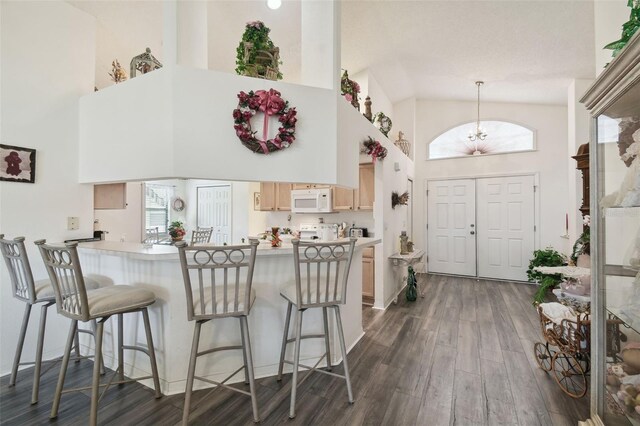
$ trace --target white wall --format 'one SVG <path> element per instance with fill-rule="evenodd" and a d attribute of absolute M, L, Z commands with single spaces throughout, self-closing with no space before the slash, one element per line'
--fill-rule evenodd
<path fill-rule="evenodd" d="M 589 142 L 590 138 L 590 116 L 584 105 L 578 101 L 593 82 L 590 80 L 573 80 L 568 89 L 568 102 L 567 106 L 568 118 L 568 151 L 569 157 L 576 155 L 579 146 Z M 582 232 L 582 215 L 579 209 L 582 204 L 583 190 L 583 180 L 582 173 L 576 169 L 577 164 L 574 158 L 568 158 L 568 185 L 569 225 L 569 241 L 572 245 Z"/>
<path fill-rule="evenodd" d="M 555 106 L 497 103 L 483 103 L 483 118 L 505 120 L 524 125 L 536 131 L 537 151 L 532 152 L 495 155 L 488 156 L 427 161 L 427 145 L 443 131 L 468 121 L 470 117 L 474 117 L 476 104 L 472 102 L 440 101 L 418 101 L 417 107 L 416 144 L 416 170 L 414 216 L 414 231 L 417 249 L 425 247 L 426 188 L 425 183 L 426 179 L 483 176 L 506 174 L 539 173 L 539 195 L 540 199 L 539 226 L 539 239 L 541 247 L 551 246 L 564 253 L 569 252 L 569 241 L 560 237 L 565 232 L 565 214 L 575 208 L 568 205 L 568 194 L 567 159 L 569 155 L 567 147 L 567 107 Z"/>
<path fill-rule="evenodd" d="M 2 143 L 33 148 L 37 150 L 36 184 L 1 182 L 0 187 L 0 230 L 9 237 L 25 235 L 35 279 L 45 278 L 46 274 L 41 258 L 33 243 L 35 239 L 45 238 L 51 242 L 91 236 L 93 229 L 93 186 L 78 184 L 78 98 L 93 91 L 95 70 L 94 65 L 95 20 L 64 2 L 27 2 L 1 2 L 1 54 L 2 68 L 1 119 L 2 123 L 0 137 Z M 0 324 L 0 374 L 8 373 L 11 366 L 24 305 L 11 297 L 9 278 L 4 265 L 0 269 Z M 53 307 L 50 311 L 45 344 L 45 358 L 61 354 L 70 321 L 57 316 Z M 24 350 L 24 360 L 33 360 L 40 311 L 34 308 Z M 80 217 L 80 230 L 66 231 L 67 216 Z"/>
<path fill-rule="evenodd" d="M 595 53 L 595 65 L 596 77 L 604 70 L 604 66 L 612 59 L 612 51 L 603 49 L 604 46 L 612 42 L 620 39 L 622 34 L 622 25 L 629 20 L 630 10 L 625 1 L 594 0 L 594 19 L 595 29 L 594 33 Z"/>
<path fill-rule="evenodd" d="M 416 98 L 408 98 L 393 105 L 393 117 L 394 117 L 392 130 L 389 135 L 391 140 L 394 141 L 398 139 L 398 132 L 401 131 L 404 133 L 404 139 L 409 141 L 411 145 L 410 150 L 410 158 L 415 159 L 415 140 L 416 130 L 415 128 L 417 123 L 416 116 Z"/>
<path fill-rule="evenodd" d="M 359 84 L 361 89 L 360 95 L 360 113 L 364 113 L 366 97 L 369 96 L 372 102 L 371 109 L 374 117 L 378 112 L 382 112 L 393 120 L 394 114 L 394 108 L 392 103 L 375 77 L 370 70 L 366 69 L 364 70 L 349 76 L 350 79 L 355 81 Z M 397 130 L 395 122 L 389 135 L 397 135 Z"/>

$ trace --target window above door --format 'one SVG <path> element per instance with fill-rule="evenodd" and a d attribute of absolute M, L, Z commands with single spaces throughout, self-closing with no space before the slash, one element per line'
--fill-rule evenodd
<path fill-rule="evenodd" d="M 480 122 L 482 129 L 487 135 L 484 140 L 471 141 L 468 136 L 476 131 L 476 122 L 471 122 L 460 125 L 446 131 L 439 135 L 428 146 L 428 159 L 440 159 L 520 152 L 535 150 L 535 132 L 523 126 L 510 122 L 493 120 Z"/>

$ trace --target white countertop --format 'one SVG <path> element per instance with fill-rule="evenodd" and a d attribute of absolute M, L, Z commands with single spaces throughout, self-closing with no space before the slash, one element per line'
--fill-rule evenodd
<path fill-rule="evenodd" d="M 96 252 L 102 252 L 113 255 L 123 255 L 148 260 L 178 260 L 178 251 L 176 247 L 171 245 L 154 245 L 150 248 L 145 248 L 142 243 L 105 241 L 79 243 L 78 247 L 79 251 Z M 266 244 L 259 244 L 257 251 L 257 256 L 293 255 L 293 248 L 292 244 L 283 242 L 282 247 L 273 248 Z M 360 249 L 381 243 L 381 239 L 371 238 L 359 238 L 356 243 L 356 248 Z M 337 241 L 348 241 L 348 239 L 342 239 Z"/>

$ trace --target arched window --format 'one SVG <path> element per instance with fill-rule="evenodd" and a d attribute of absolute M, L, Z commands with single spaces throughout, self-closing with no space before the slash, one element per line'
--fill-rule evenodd
<path fill-rule="evenodd" d="M 534 131 L 520 125 L 503 121 L 481 121 L 481 128 L 487 135 L 484 140 L 471 141 L 468 136 L 476 132 L 476 122 L 465 123 L 444 132 L 434 139 L 429 145 L 429 159 L 437 159 L 461 157 L 489 154 L 497 154 L 535 150 Z"/>

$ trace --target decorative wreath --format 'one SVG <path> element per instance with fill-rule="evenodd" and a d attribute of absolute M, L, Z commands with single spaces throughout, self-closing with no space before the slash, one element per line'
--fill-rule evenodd
<path fill-rule="evenodd" d="M 368 140 L 363 143 L 364 147 L 362 152 L 371 156 L 374 163 L 378 159 L 384 159 L 387 154 L 387 149 L 379 142 L 368 136 Z"/>
<path fill-rule="evenodd" d="M 295 140 L 296 111 L 295 107 L 289 107 L 289 103 L 281 98 L 281 93 L 271 88 L 269 91 L 262 90 L 245 92 L 241 91 L 237 96 L 239 100 L 238 107 L 233 111 L 234 127 L 237 136 L 246 147 L 255 153 L 266 154 L 286 148 Z M 252 129 L 250 121 L 257 112 L 264 113 L 264 121 L 262 139 L 258 138 Z M 281 124 L 276 135 L 273 139 L 267 139 L 268 133 L 269 116 L 278 116 L 278 120 Z"/>
<path fill-rule="evenodd" d="M 373 120 L 378 123 L 379 127 L 379 129 L 384 135 L 388 137 L 388 135 L 391 130 L 392 126 L 392 122 L 390 118 L 386 116 L 383 112 L 378 112 Z"/>

